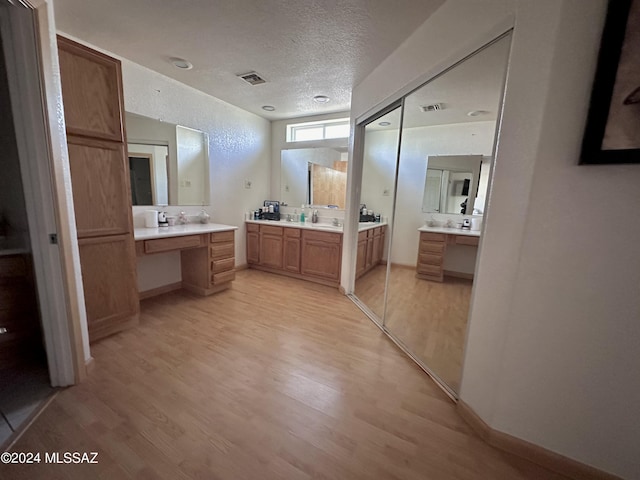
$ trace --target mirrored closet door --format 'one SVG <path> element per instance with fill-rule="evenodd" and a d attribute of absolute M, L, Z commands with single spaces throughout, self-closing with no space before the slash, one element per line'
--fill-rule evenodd
<path fill-rule="evenodd" d="M 355 296 L 371 310 L 386 332 L 454 397 L 459 389 L 464 344 L 483 217 L 487 195 L 511 38 L 510 33 L 484 47 L 403 98 L 400 132 L 393 135 L 400 150 L 395 158 L 385 157 L 386 169 L 380 169 L 376 161 L 387 144 L 378 140 L 381 119 L 366 123 L 361 202 L 379 200 L 381 209 L 393 204 L 388 223 L 394 227 L 387 234 L 388 247 L 381 266 L 371 272 L 378 272 L 375 282 L 356 274 Z M 390 198 L 382 196 L 388 184 Z M 377 178 L 371 174 L 376 168 Z"/>

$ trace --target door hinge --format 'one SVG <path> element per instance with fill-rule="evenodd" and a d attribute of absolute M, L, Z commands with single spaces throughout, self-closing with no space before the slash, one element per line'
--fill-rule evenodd
<path fill-rule="evenodd" d="M 58 244 L 58 240 L 57 233 L 53 233 L 49 234 L 49 240 L 50 244 L 56 245 Z"/>

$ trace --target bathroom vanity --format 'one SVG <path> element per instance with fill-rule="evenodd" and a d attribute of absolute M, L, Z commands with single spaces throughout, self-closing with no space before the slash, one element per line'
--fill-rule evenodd
<path fill-rule="evenodd" d="M 138 257 L 176 251 L 180 251 L 182 279 L 181 286 L 185 289 L 200 295 L 209 295 L 228 288 L 235 277 L 235 231 L 238 227 L 219 224 L 188 224 L 167 227 L 151 228 L 135 228 L 134 233 L 136 252 Z"/>
<path fill-rule="evenodd" d="M 451 251 L 453 246 L 462 246 L 473 248 L 475 252 L 479 243 L 480 235 L 480 231 L 468 230 L 456 228 L 436 227 L 431 227 L 425 226 L 418 229 L 420 236 L 417 263 L 417 271 L 416 276 L 421 279 L 442 282 L 445 274 L 445 261 L 448 249 Z M 472 274 L 446 271 L 447 273 L 456 276 L 463 276 L 472 278 Z"/>
<path fill-rule="evenodd" d="M 343 234 L 342 227 L 320 223 L 316 224 L 281 221 L 266 221 L 254 220 L 247 222 L 247 264 L 252 268 L 294 277 L 326 285 L 338 287 L 340 280 Z M 365 242 L 364 257 L 358 264 L 368 265 L 369 269 L 381 261 L 382 248 L 379 240 L 385 241 L 383 233 L 386 229 L 386 224 L 370 223 L 359 227 L 360 236 L 364 234 Z M 371 232 L 371 249 L 366 248 L 369 232 Z M 374 253 L 374 240 L 378 247 L 379 255 Z"/>

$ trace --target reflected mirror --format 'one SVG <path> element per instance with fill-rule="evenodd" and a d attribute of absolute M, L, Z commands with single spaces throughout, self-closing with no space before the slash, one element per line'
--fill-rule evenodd
<path fill-rule="evenodd" d="M 190 128 L 161 121 L 127 112 L 126 120 L 132 201 L 132 205 L 209 205 L 209 170 L 208 137 L 206 133 Z"/>
<path fill-rule="evenodd" d="M 481 170 L 482 155 L 471 155 L 467 156 L 428 156 L 423 199 L 422 213 L 466 214 L 479 214 L 483 211 L 486 183 L 484 185 L 485 191 L 480 194 L 478 188 Z M 477 203 L 479 208 L 474 208 Z"/>
<path fill-rule="evenodd" d="M 331 148 L 321 147 L 317 148 L 295 149 L 281 150 L 281 186 L 280 199 L 292 206 L 306 205 L 323 206 L 344 209 L 346 200 L 347 152 Z"/>
<path fill-rule="evenodd" d="M 370 218 L 369 212 L 380 215 L 382 222 L 372 227 L 371 222 L 359 222 L 356 265 L 356 278 L 354 294 L 373 314 L 376 321 L 380 323 L 384 315 L 384 307 L 387 266 L 387 248 L 389 227 L 384 220 L 391 216 L 393 208 L 394 182 L 397 160 L 400 127 L 401 107 L 398 107 L 367 124 L 364 129 L 364 150 L 360 202 L 361 221 Z M 368 215 L 361 215 L 366 208 Z"/>

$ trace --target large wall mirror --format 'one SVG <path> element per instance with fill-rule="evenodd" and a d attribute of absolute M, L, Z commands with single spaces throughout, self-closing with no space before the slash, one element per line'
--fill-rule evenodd
<path fill-rule="evenodd" d="M 287 149 L 281 151 L 281 186 L 280 199 L 291 206 L 310 205 L 344 209 L 346 200 L 347 152 L 340 149 L 317 147 L 319 148 Z"/>
<path fill-rule="evenodd" d="M 511 40 L 511 35 L 507 34 L 484 47 L 403 98 L 402 107 L 360 123 L 359 132 L 363 132 L 361 202 L 372 203 L 373 208 L 389 212 L 391 232 L 389 245 L 380 268 L 360 277 L 355 275 L 354 295 L 365 310 L 404 350 L 454 397 L 459 388 L 465 337 L 481 232 L 479 227 L 489 190 L 495 141 Z"/>
<path fill-rule="evenodd" d="M 132 205 L 208 205 L 210 196 L 209 191 L 209 166 L 208 137 L 206 133 L 190 128 L 161 121 L 127 112 L 126 123 L 132 198 Z"/>

